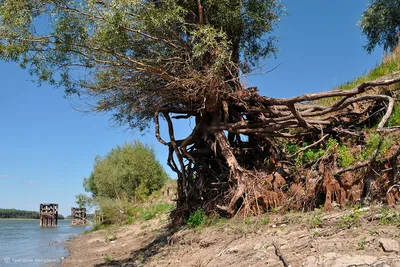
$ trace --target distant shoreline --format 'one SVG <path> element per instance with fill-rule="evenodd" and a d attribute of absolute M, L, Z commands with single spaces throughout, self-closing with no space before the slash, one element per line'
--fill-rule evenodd
<path fill-rule="evenodd" d="M 40 219 L 24 218 L 0 218 L 0 220 L 40 220 Z M 58 220 L 72 220 L 70 219 L 65 219 L 67 218 L 62 219 L 58 218 Z"/>
<path fill-rule="evenodd" d="M 25 218 L 0 218 L 0 220 L 41 220 L 39 219 Z"/>

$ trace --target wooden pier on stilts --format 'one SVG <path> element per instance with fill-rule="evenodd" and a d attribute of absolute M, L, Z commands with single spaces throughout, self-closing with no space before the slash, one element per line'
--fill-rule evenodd
<path fill-rule="evenodd" d="M 74 226 L 85 226 L 86 224 L 86 208 L 71 208 L 71 217 L 72 221 L 71 225 Z"/>
<path fill-rule="evenodd" d="M 58 204 L 50 203 L 43 203 L 45 204 L 40 204 L 40 226 L 43 227 L 57 227 L 58 221 Z"/>

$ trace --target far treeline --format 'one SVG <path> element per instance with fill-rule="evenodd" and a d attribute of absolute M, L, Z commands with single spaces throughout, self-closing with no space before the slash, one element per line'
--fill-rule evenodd
<path fill-rule="evenodd" d="M 368 40 L 365 49 L 370 52 L 377 46 L 382 46 L 390 55 L 366 77 L 332 91 L 307 94 L 290 98 L 274 98 L 260 95 L 258 89 L 246 85 L 244 75 L 256 73 L 268 58 L 278 56 L 277 37 L 273 34 L 282 17 L 288 14 L 281 0 L 230 0 L 92 1 L 50 1 L 2 0 L 0 4 L 0 60 L 16 62 L 36 77 L 39 84 L 45 82 L 64 89 L 66 94 L 80 97 L 93 111 L 111 114 L 116 123 L 140 131 L 154 127 L 157 140 L 169 148 L 168 165 L 177 175 L 177 191 L 176 208 L 172 214 L 173 224 L 180 224 L 198 209 L 225 217 L 255 215 L 273 210 L 313 210 L 322 204 L 328 211 L 335 202 L 342 207 L 359 203 L 384 202 L 390 205 L 400 201 L 399 181 L 400 147 L 398 118 L 399 114 L 400 82 L 397 45 L 399 40 L 400 19 L 400 0 L 372 0 L 360 19 L 359 27 Z M 135 214 L 131 208 L 124 209 L 124 204 L 140 201 L 158 190 L 166 180 L 166 175 L 157 162 L 148 166 L 144 156 L 154 159 L 154 152 L 137 143 L 115 149 L 103 158 L 96 159 L 93 174 L 85 180 L 85 188 L 93 194 L 102 209 L 121 214 Z M 184 122 L 191 127 L 191 132 L 177 134 Z M 38 29 L 37 21 L 49 21 L 44 31 Z M 144 157 L 126 156 L 136 149 Z M 86 196 L 78 196 L 78 201 L 91 200 Z"/>
<path fill-rule="evenodd" d="M 40 213 L 36 211 L 31 211 L 12 209 L 0 209 L 0 218 L 3 219 L 40 219 Z M 58 216 L 58 219 L 64 219 L 64 218 L 60 213 Z"/>

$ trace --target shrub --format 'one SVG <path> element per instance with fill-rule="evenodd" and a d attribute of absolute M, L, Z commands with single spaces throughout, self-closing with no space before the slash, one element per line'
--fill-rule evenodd
<path fill-rule="evenodd" d="M 346 168 L 350 166 L 355 162 L 355 158 L 352 153 L 348 150 L 347 146 L 343 145 L 339 146 L 338 145 L 337 151 L 338 149 L 338 165 L 343 168 Z"/>
<path fill-rule="evenodd" d="M 368 159 L 375 156 L 385 155 L 389 149 L 392 143 L 390 139 L 387 137 L 382 137 L 378 134 L 377 133 L 373 133 L 368 137 L 364 151 L 361 154 L 361 159 L 367 160 Z"/>
<path fill-rule="evenodd" d="M 400 124 L 400 104 L 396 103 L 394 107 L 394 109 L 387 123 L 387 126 L 390 127 L 395 126 L 399 126 Z"/>
<path fill-rule="evenodd" d="M 190 216 L 188 220 L 187 221 L 187 225 L 192 228 L 195 228 L 205 223 L 207 219 L 207 217 L 203 210 L 200 208 L 192 214 Z"/>
<path fill-rule="evenodd" d="M 164 184 L 168 181 L 168 177 L 161 165 L 157 160 L 155 154 L 154 149 L 136 140 L 134 143 L 116 147 L 103 157 L 96 156 L 93 170 L 90 176 L 84 179 L 84 186 L 86 191 L 92 193 L 94 197 L 99 197 L 115 199 L 121 199 L 125 197 L 129 200 L 138 201 L 143 201 L 152 193 L 162 188 Z"/>

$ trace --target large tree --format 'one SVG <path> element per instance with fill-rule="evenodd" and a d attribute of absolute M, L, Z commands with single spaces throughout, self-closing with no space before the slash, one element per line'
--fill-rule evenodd
<path fill-rule="evenodd" d="M 295 157 L 310 148 L 325 145 L 326 137 L 362 140 L 362 134 L 352 126 L 369 124 L 371 114 L 383 115 L 376 128 L 382 131 L 393 109 L 394 101 L 391 96 L 369 93 L 375 86 L 390 85 L 399 81 L 398 77 L 386 77 L 377 81 L 364 83 L 347 92 L 338 90 L 317 94 L 310 94 L 287 99 L 277 99 L 259 96 L 256 88 L 245 88 L 240 78 L 242 74 L 252 71 L 262 59 L 276 55 L 275 37 L 271 35 L 285 9 L 278 0 L 174 0 L 128 1 L 124 0 L 106 1 L 68 1 L 64 0 L 42 1 L 4 0 L 0 2 L 0 58 L 16 61 L 40 79 L 65 88 L 67 93 L 93 97 L 95 111 L 113 112 L 115 121 L 142 130 L 154 122 L 158 140 L 169 147 L 168 165 L 178 174 L 178 199 L 174 218 L 181 219 L 200 206 L 208 211 L 217 210 L 222 214 L 233 215 L 237 213 L 258 213 L 284 203 L 298 209 L 312 208 L 324 202 L 329 204 L 336 199 L 343 205 L 342 192 L 347 192 L 343 184 L 333 178 L 366 165 L 371 159 L 360 165 L 338 170 L 334 159 L 337 146 L 332 142 L 326 145 L 330 152 L 303 164 L 306 168 L 299 168 Z M 196 122 L 193 131 L 185 138 L 178 141 L 175 137 L 174 120 L 187 120 L 192 118 Z M 160 134 L 159 116 L 165 119 L 169 134 L 167 142 Z M 309 143 L 300 150 L 289 150 L 289 143 Z M 315 102 L 328 97 L 330 104 L 325 106 Z"/>

